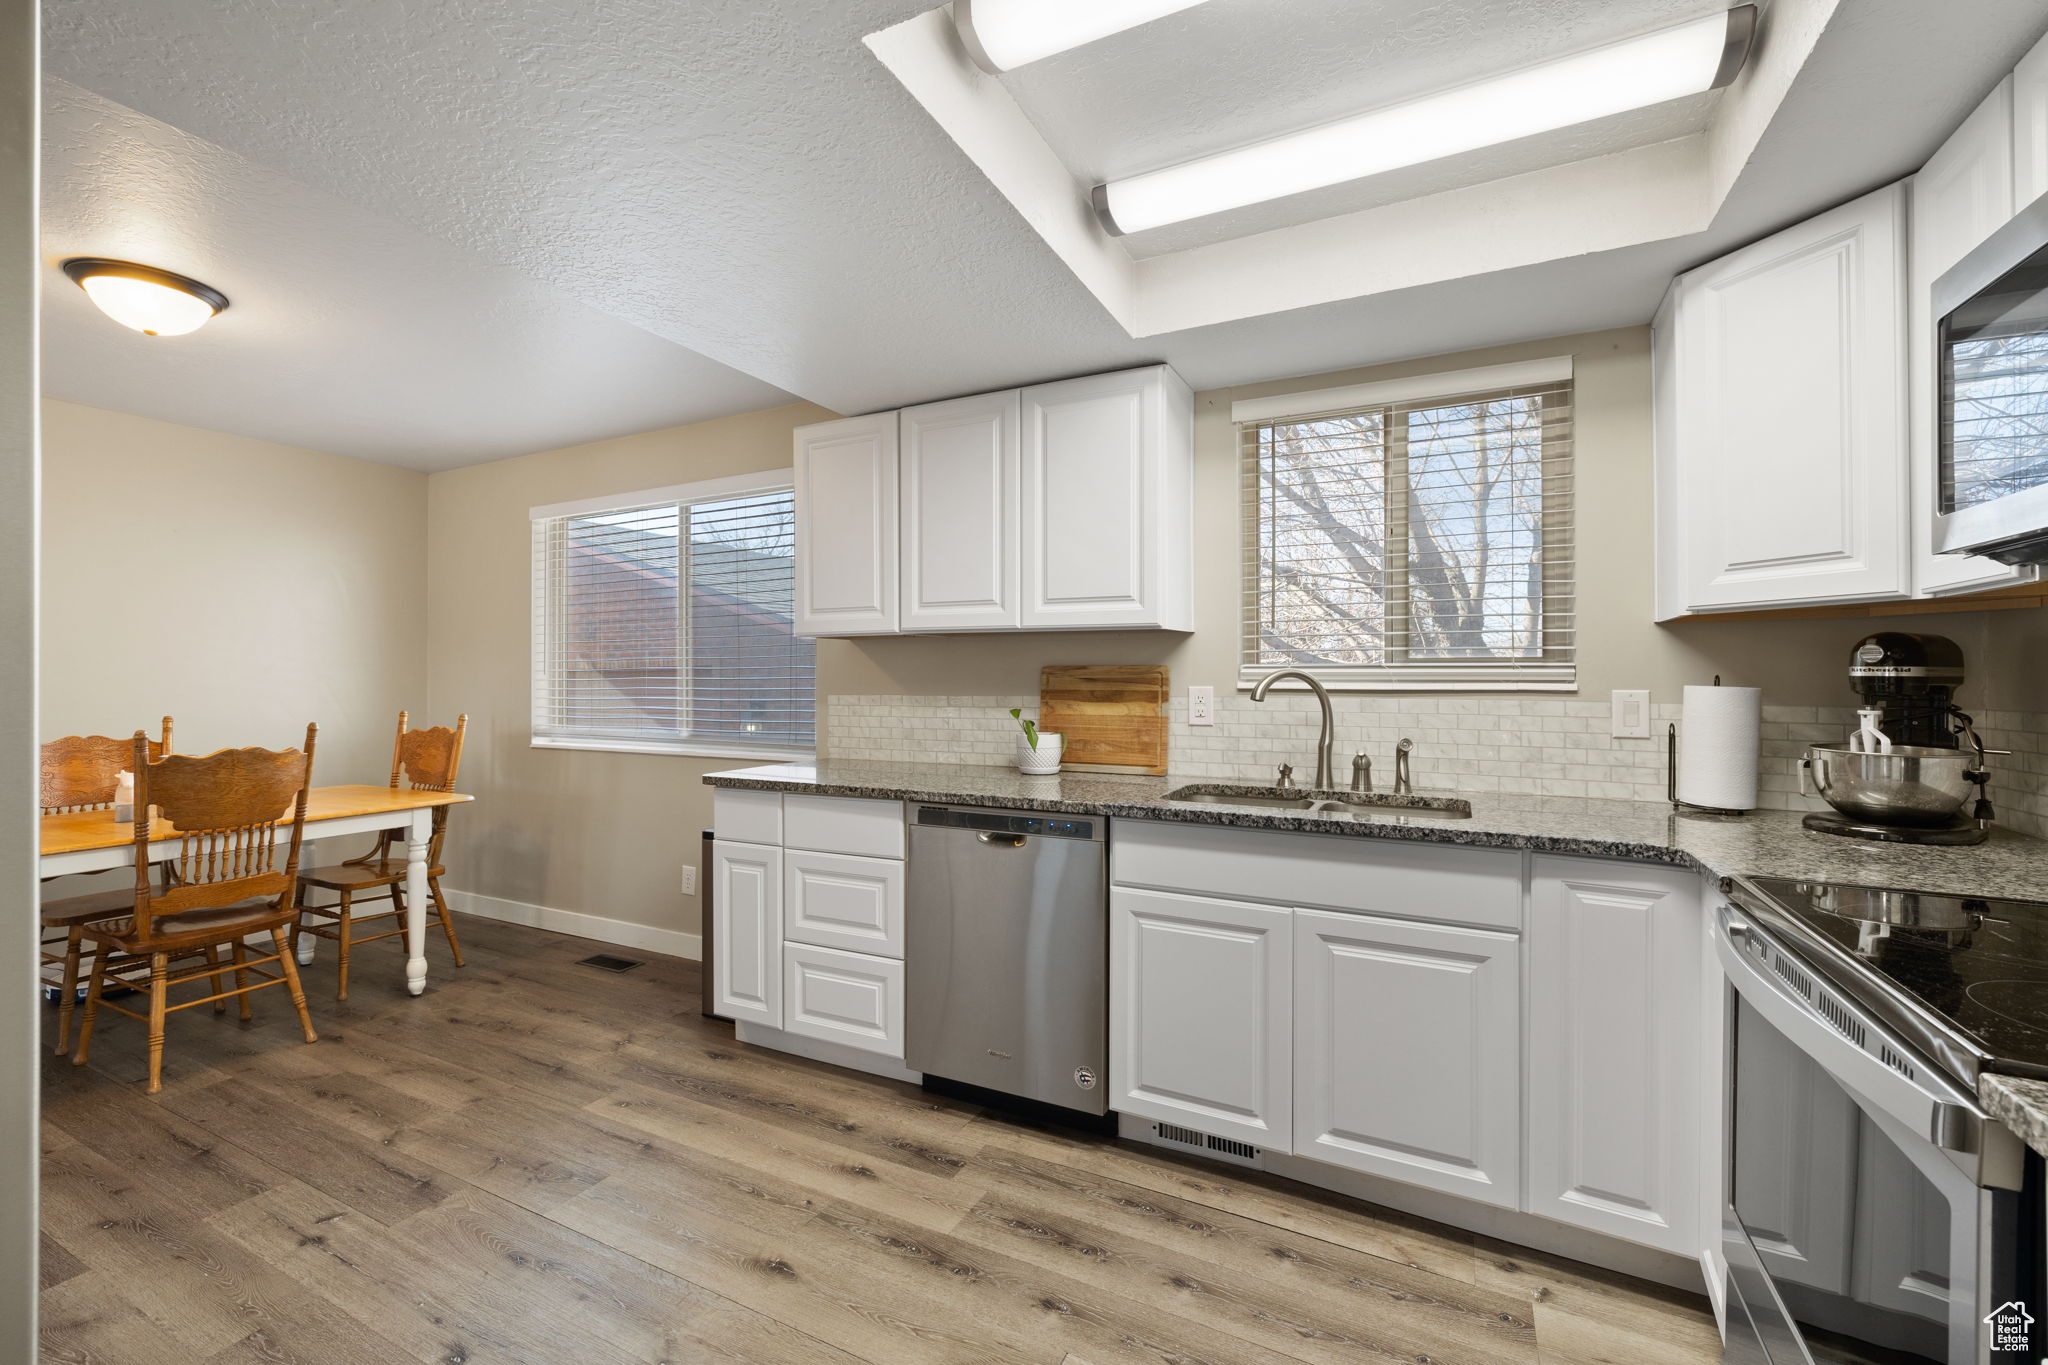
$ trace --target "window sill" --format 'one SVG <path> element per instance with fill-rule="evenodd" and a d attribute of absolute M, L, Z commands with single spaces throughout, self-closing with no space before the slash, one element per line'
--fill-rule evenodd
<path fill-rule="evenodd" d="M 540 749 L 695 757 L 778 763 L 807 764 L 816 762 L 816 750 L 769 747 L 723 747 L 704 742 L 573 739 L 531 736 L 530 748 Z"/>
<path fill-rule="evenodd" d="M 1414 693 L 1465 692 L 1577 692 L 1578 684 L 1574 666 L 1567 665 L 1560 668 L 1535 668 L 1480 670 L 1418 669 L 1379 673 L 1351 673 L 1338 670 L 1302 669 L 1318 680 L 1328 692 L 1389 692 Z M 1243 668 L 1240 672 L 1237 691 L 1250 692 L 1260 679 L 1277 670 Z M 1308 690 L 1291 678 L 1275 684 L 1276 691 L 1303 691 Z"/>

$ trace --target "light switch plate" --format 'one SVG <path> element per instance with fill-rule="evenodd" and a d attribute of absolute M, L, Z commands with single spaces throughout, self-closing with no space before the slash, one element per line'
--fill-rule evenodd
<path fill-rule="evenodd" d="M 1650 691 L 1616 689 L 1611 694 L 1611 733 L 1612 737 L 1649 738 L 1651 732 Z"/>
<path fill-rule="evenodd" d="M 1192 726 L 1214 726 L 1214 688 L 1207 686 L 1191 686 L 1188 690 L 1188 723 Z"/>

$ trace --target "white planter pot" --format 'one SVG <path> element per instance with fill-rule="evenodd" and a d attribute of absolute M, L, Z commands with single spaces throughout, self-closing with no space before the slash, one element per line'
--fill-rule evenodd
<path fill-rule="evenodd" d="M 1038 733 L 1038 743 L 1035 749 L 1021 732 L 1016 736 L 1016 762 L 1020 773 L 1035 775 L 1056 774 L 1060 770 L 1064 739 L 1063 734 L 1042 732 Z"/>

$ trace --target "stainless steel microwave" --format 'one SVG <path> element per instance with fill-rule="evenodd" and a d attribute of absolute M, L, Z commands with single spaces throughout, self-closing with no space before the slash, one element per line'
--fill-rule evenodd
<path fill-rule="evenodd" d="M 1981 555 L 2010 564 L 2048 563 L 2048 195 L 2042 196 L 1936 280 L 1932 287 L 1932 313 L 1938 320 L 1938 488 L 1933 543 L 1937 552 Z"/>

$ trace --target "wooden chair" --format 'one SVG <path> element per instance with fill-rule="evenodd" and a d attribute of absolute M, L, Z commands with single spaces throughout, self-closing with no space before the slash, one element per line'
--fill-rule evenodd
<path fill-rule="evenodd" d="M 42 815 L 77 811 L 110 810 L 114 805 L 119 773 L 134 764 L 133 740 L 99 736 L 68 736 L 41 745 L 40 800 Z M 43 965 L 61 965 L 61 993 L 56 1053 L 69 1052 L 73 1013 L 82 965 L 82 926 L 92 920 L 127 915 L 133 908 L 133 891 L 127 888 L 53 901 L 40 907 Z M 148 741 L 148 761 L 155 762 L 171 751 L 173 720 L 164 716 L 160 740 Z"/>
<path fill-rule="evenodd" d="M 136 777 L 135 885 L 130 915 L 86 923 L 82 932 L 97 948 L 74 1064 L 86 1064 L 98 1012 L 103 1007 L 148 1023 L 149 1094 L 160 1092 L 165 1020 L 170 1011 L 239 998 L 241 1019 L 250 1019 L 248 994 L 271 985 L 286 985 L 308 1043 L 317 1041 L 285 932 L 294 920 L 297 867 L 305 821 L 317 727 L 309 724 L 303 751 L 242 748 L 199 757 L 171 755 L 149 764 L 143 733 L 133 739 Z M 180 837 L 175 885 L 160 893 L 151 888 L 149 852 L 152 806 Z M 108 980 L 149 992 L 146 1017 L 104 999 Z M 213 994 L 171 1006 L 168 989 L 210 976 Z M 236 989 L 221 990 L 217 949 L 230 948 Z M 244 938 L 267 931 L 275 953 L 251 959 Z M 204 953 L 205 964 L 187 974 L 171 976 L 172 961 Z M 279 857 L 278 822 L 288 811 L 292 818 L 283 858 Z M 259 970 L 275 962 L 282 974 Z"/>
<path fill-rule="evenodd" d="M 360 857 L 302 873 L 299 884 L 300 921 L 294 935 L 308 934 L 337 942 L 337 999 L 348 998 L 351 947 L 404 933 L 406 861 L 399 832 L 380 832 L 376 846 Z M 403 779 L 412 790 L 452 791 L 458 775 L 467 722 L 466 714 L 459 716 L 454 728 L 409 729 L 409 712 L 399 713 L 389 785 L 398 790 Z M 434 808 L 428 858 L 428 888 L 457 968 L 464 962 L 440 881 L 449 807 Z M 306 904 L 306 890 L 311 886 L 336 893 L 338 901 L 323 905 Z M 355 933 L 362 922 L 392 919 L 394 927 L 367 937 Z M 356 913 L 360 903 L 386 901 L 391 907 L 366 916 Z"/>

